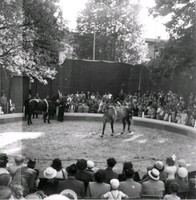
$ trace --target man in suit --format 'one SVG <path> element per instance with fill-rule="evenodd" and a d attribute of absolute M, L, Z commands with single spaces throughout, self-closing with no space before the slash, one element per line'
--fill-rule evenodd
<path fill-rule="evenodd" d="M 107 167 L 104 171 L 104 172 L 106 175 L 105 181 L 103 182 L 110 184 L 110 180 L 113 179 L 117 179 L 119 178 L 119 174 L 117 174 L 117 173 L 113 171 L 113 168 L 116 164 L 116 160 L 114 158 L 110 158 L 108 159 L 107 160 Z"/>
<path fill-rule="evenodd" d="M 128 195 L 130 199 L 131 198 L 140 198 L 141 196 L 142 187 L 140 183 L 134 181 L 133 179 L 134 175 L 134 171 L 133 168 L 126 168 L 125 170 L 124 168 L 124 173 L 126 177 L 126 181 L 120 182 L 120 185 L 119 190 Z"/>
<path fill-rule="evenodd" d="M 148 171 L 149 180 L 142 183 L 142 196 L 158 196 L 163 197 L 165 191 L 165 187 L 164 182 L 159 180 L 160 178 L 160 174 L 158 170 L 154 168 L 153 169 Z"/>
<path fill-rule="evenodd" d="M 57 189 L 57 193 L 59 193 L 66 189 L 70 189 L 77 193 L 78 198 L 84 198 L 85 194 L 84 182 L 83 184 L 83 182 L 76 179 L 75 176 L 77 172 L 77 168 L 76 164 L 73 164 L 71 165 L 70 166 L 66 168 L 66 170 L 68 174 L 68 179 L 61 181 L 60 181 Z"/>

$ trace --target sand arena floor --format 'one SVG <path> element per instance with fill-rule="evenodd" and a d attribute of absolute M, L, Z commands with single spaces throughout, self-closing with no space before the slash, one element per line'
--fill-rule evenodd
<path fill-rule="evenodd" d="M 161 160 L 165 161 L 165 158 L 175 153 L 178 159 L 182 158 L 186 160 L 192 169 L 196 169 L 196 161 L 195 157 L 196 153 L 196 141 L 191 138 L 166 131 L 135 126 L 131 126 L 132 133 L 127 133 L 121 136 L 122 124 L 117 122 L 114 127 L 115 129 L 115 134 L 112 138 L 110 135 L 111 132 L 109 123 L 107 124 L 104 139 L 99 138 L 102 128 L 102 122 L 72 121 L 57 122 L 56 120 L 52 120 L 50 124 L 45 123 L 40 119 L 33 119 L 34 125 L 29 126 L 24 122 L 20 122 L 1 124 L 0 135 L 0 152 L 6 152 L 10 157 L 10 161 L 14 160 L 12 156 L 22 153 L 28 158 L 30 157 L 37 158 L 37 168 L 43 170 L 51 164 L 52 159 L 57 158 L 57 157 L 63 160 L 63 166 L 66 167 L 70 164 L 74 163 L 77 159 L 82 158 L 95 161 L 96 168 L 104 168 L 106 165 L 106 159 L 109 157 L 115 157 L 118 163 L 114 169 L 119 172 L 122 170 L 122 163 L 125 161 L 132 161 L 135 169 L 142 175 L 146 171 L 146 167 L 152 165 L 157 160 Z"/>

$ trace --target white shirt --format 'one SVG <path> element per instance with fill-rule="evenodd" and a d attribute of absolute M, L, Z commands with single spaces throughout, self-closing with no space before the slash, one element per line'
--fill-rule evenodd
<path fill-rule="evenodd" d="M 122 192 L 117 190 L 113 190 L 109 192 L 107 192 L 107 193 L 103 195 L 103 197 L 108 199 L 109 200 L 121 200 L 121 199 L 126 197 L 126 195 Z"/>

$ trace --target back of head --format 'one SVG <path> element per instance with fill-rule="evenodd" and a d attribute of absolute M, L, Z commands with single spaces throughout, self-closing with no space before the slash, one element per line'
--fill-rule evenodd
<path fill-rule="evenodd" d="M 22 185 L 18 183 L 11 183 L 10 186 L 10 188 L 14 197 L 14 198 L 19 199 L 21 199 L 23 196 L 23 189 L 24 189 Z"/>
<path fill-rule="evenodd" d="M 160 171 L 160 172 L 164 170 L 164 163 L 161 161 L 156 161 L 154 165 L 154 169 L 155 168 Z"/>
<path fill-rule="evenodd" d="M 85 159 L 81 159 L 77 161 L 76 165 L 78 169 L 82 171 L 86 169 L 87 167 L 87 161 Z"/>
<path fill-rule="evenodd" d="M 132 162 L 125 162 L 123 166 L 123 171 L 125 171 L 127 169 L 133 168 L 133 166 Z"/>
<path fill-rule="evenodd" d="M 18 155 L 14 158 L 16 165 L 19 165 L 23 163 L 25 158 L 23 155 Z"/>
<path fill-rule="evenodd" d="M 109 158 L 108 160 L 107 158 L 107 163 L 108 167 L 109 167 L 113 168 L 116 164 L 116 162 L 115 158 Z"/>
<path fill-rule="evenodd" d="M 171 193 L 178 193 L 178 189 L 179 187 L 177 183 L 176 182 L 172 182 L 174 183 L 171 183 L 170 187 Z"/>
<path fill-rule="evenodd" d="M 76 164 L 73 164 L 71 165 L 66 168 L 66 170 L 69 176 L 74 176 L 77 172 L 77 168 Z"/>
<path fill-rule="evenodd" d="M 6 154 L 2 153 L 0 155 L 0 167 L 5 168 L 8 162 L 8 156 Z"/>
<path fill-rule="evenodd" d="M 106 177 L 105 172 L 103 170 L 99 170 L 95 173 L 94 178 L 95 176 L 95 181 L 98 183 L 103 183 Z"/>
<path fill-rule="evenodd" d="M 190 178 L 189 181 L 189 188 L 191 189 L 196 187 L 196 178 Z"/>
<path fill-rule="evenodd" d="M 0 199 L 10 199 L 12 194 L 11 189 L 7 186 L 0 186 Z"/>
<path fill-rule="evenodd" d="M 168 157 L 166 160 L 166 164 L 169 166 L 174 166 L 175 164 L 175 162 L 172 157 Z"/>
<path fill-rule="evenodd" d="M 134 170 L 131 168 L 127 168 L 127 170 L 126 168 L 124 172 L 126 177 L 127 178 L 133 178 L 134 176 Z"/>
<path fill-rule="evenodd" d="M 3 174 L 0 174 L 0 186 L 8 186 L 11 180 L 11 178 L 10 174 L 5 173 L 1 173 Z"/>
<path fill-rule="evenodd" d="M 29 159 L 28 164 L 27 162 L 27 167 L 32 168 L 30 169 L 34 169 L 36 164 L 36 159 Z"/>
<path fill-rule="evenodd" d="M 62 163 L 60 159 L 56 158 L 55 158 L 52 163 L 51 167 L 55 169 L 56 171 L 60 171 L 62 168 Z"/>
<path fill-rule="evenodd" d="M 94 168 L 94 162 L 90 160 L 88 160 L 87 163 L 87 168 L 91 169 Z"/>

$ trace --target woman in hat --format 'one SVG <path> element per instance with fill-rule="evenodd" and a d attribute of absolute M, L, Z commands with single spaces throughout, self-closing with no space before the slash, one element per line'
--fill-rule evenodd
<path fill-rule="evenodd" d="M 57 176 L 57 171 L 51 167 L 49 167 L 45 169 L 43 173 L 44 177 L 44 179 L 40 179 L 40 182 L 38 186 L 38 189 L 43 191 L 46 196 L 50 195 L 55 194 L 57 190 L 58 183 L 59 182 L 55 181 L 56 174 Z"/>
<path fill-rule="evenodd" d="M 68 177 L 66 170 L 62 167 L 62 163 L 60 159 L 59 158 L 55 158 L 52 163 L 51 167 L 56 170 L 57 173 L 55 178 L 62 179 L 67 179 Z"/>

